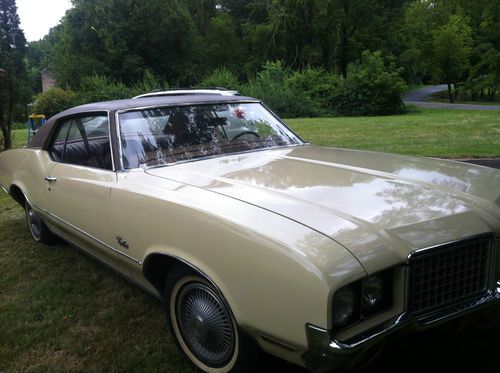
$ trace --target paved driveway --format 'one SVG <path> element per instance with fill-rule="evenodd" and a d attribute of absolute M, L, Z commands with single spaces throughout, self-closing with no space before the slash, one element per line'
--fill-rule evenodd
<path fill-rule="evenodd" d="M 464 160 L 464 162 L 475 164 L 479 165 L 493 168 L 500 169 L 500 159 L 474 159 L 470 160 Z"/>
<path fill-rule="evenodd" d="M 500 110 L 500 105 L 460 104 L 455 104 L 435 102 L 429 102 L 425 101 L 427 97 L 433 94 L 447 89 L 447 86 L 443 84 L 444 85 L 427 86 L 411 92 L 409 92 L 403 96 L 403 100 L 405 104 L 414 105 L 418 107 L 436 109 L 449 109 L 472 110 Z"/>

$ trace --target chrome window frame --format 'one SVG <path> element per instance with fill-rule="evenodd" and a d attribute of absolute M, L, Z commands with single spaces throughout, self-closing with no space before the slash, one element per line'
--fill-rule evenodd
<path fill-rule="evenodd" d="M 204 105 L 231 104 L 242 103 L 240 104 L 256 103 L 261 104 L 278 122 L 299 139 L 303 143 L 283 146 L 278 146 L 266 148 L 256 149 L 234 153 L 235 154 L 242 154 L 260 151 L 270 150 L 279 148 L 296 147 L 310 144 L 306 142 L 298 135 L 280 118 L 261 101 L 256 99 L 252 100 L 244 99 L 242 100 L 228 101 L 222 100 L 218 100 L 203 102 L 190 102 L 171 104 L 167 104 L 143 106 L 134 107 L 115 111 L 115 128 L 116 132 L 119 158 L 119 163 L 120 169 L 116 172 L 127 172 L 134 169 L 142 169 L 140 168 L 125 169 L 123 165 L 123 153 L 120 129 L 120 120 L 119 116 L 124 113 L 129 112 L 160 108 L 181 107 L 185 106 Z M 159 167 L 167 167 L 176 165 L 186 163 L 216 158 L 224 156 L 230 156 L 234 154 L 220 154 L 201 158 L 190 159 L 159 165 L 147 167 L 144 169 L 149 169 Z"/>
<path fill-rule="evenodd" d="M 92 116 L 96 117 L 98 112 L 105 115 L 101 115 L 107 117 L 108 125 L 108 136 L 110 148 L 111 156 L 112 168 L 111 170 L 107 169 L 94 167 L 83 165 L 79 165 L 71 163 L 67 163 L 56 161 L 51 157 L 51 158 L 55 163 L 62 164 L 77 166 L 82 167 L 104 171 L 117 172 L 116 162 L 114 154 L 114 144 L 112 138 L 112 130 L 110 110 L 89 110 L 67 115 L 57 119 L 53 126 L 50 133 L 47 137 L 41 149 L 50 153 L 49 149 L 52 143 L 54 136 L 62 122 L 78 117 L 87 117 Z"/>

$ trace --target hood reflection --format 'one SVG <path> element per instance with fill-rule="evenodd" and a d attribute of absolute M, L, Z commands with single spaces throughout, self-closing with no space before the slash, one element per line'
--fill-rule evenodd
<path fill-rule="evenodd" d="M 365 255 L 375 255 L 382 241 L 400 251 L 402 255 L 413 248 L 414 242 L 401 242 L 411 240 L 411 235 L 399 235 L 401 227 L 422 224 L 421 228 L 428 233 L 433 221 L 437 222 L 452 216 L 463 215 L 484 223 L 480 215 L 489 214 L 482 210 L 478 201 L 494 195 L 489 205 L 500 195 L 500 172 L 493 173 L 474 167 L 425 159 L 307 146 L 244 154 L 147 171 L 154 175 L 164 177 L 206 189 L 253 204 L 299 222 L 330 237 L 347 247 L 365 248 Z M 363 159 L 366 167 L 360 167 Z M 420 238 L 418 244 L 426 244 Z"/>

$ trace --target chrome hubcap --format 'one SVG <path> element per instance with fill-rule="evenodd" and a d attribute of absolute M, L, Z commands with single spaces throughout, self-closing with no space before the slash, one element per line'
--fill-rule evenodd
<path fill-rule="evenodd" d="M 213 367 L 217 367 L 225 365 L 231 359 L 235 345 L 235 333 L 231 317 L 217 294 L 206 285 L 199 283 L 193 283 L 185 286 L 181 291 L 177 300 L 177 304 L 178 326 L 183 338 L 189 349 L 198 359 L 208 366 Z"/>
<path fill-rule="evenodd" d="M 27 204 L 27 218 L 29 227 L 34 237 L 38 239 L 40 237 L 41 227 L 41 223 L 40 219 L 34 212 L 31 206 Z"/>

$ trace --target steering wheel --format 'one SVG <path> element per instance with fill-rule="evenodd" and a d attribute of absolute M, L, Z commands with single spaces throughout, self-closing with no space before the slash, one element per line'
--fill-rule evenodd
<path fill-rule="evenodd" d="M 259 134 L 257 132 L 251 131 L 243 131 L 232 138 L 232 140 L 235 140 L 243 136 L 247 135 L 251 135 L 257 138 L 260 138 Z"/>

